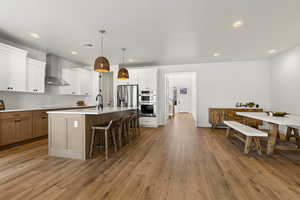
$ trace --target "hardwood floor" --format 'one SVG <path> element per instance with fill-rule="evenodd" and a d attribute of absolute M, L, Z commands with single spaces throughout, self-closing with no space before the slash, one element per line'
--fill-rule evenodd
<path fill-rule="evenodd" d="M 136 143 L 127 146 L 104 162 L 102 155 L 88 161 L 83 161 L 51 157 L 47 156 L 47 140 L 40 141 L 9 149 L 0 151 L 0 199 L 44 199 L 94 199 L 133 200 L 137 199 L 150 200 L 168 199 L 173 200 L 224 200 L 228 199 L 243 200 L 251 199 L 256 200 L 269 200 L 300 199 L 300 167 L 297 163 L 279 154 L 269 157 L 260 157 L 253 153 L 247 156 L 242 153 L 242 147 L 237 141 L 225 139 L 225 130 L 214 130 L 203 128 L 195 128 L 190 115 L 179 115 L 173 120 L 169 121 L 167 126 L 156 129 L 145 129 Z"/>

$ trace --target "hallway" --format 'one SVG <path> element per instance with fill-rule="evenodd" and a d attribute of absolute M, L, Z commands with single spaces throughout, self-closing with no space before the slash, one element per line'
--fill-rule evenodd
<path fill-rule="evenodd" d="M 253 153 L 248 156 L 243 154 L 238 145 L 234 142 L 227 140 L 224 135 L 224 130 L 217 130 L 213 132 L 210 128 L 194 128 L 191 114 L 178 114 L 174 120 L 169 120 L 167 126 L 154 129 L 144 129 L 142 135 L 135 144 L 129 145 L 111 157 L 108 161 L 104 162 L 101 156 L 89 161 L 83 161 L 51 157 L 47 156 L 47 139 L 6 150 L 0 151 L 0 199 L 90 199 L 108 199 L 119 200 L 150 199 L 157 200 L 161 199 L 176 200 L 217 200 L 236 199 L 271 200 L 300 199 L 300 170 L 299 166 L 279 154 L 269 158 L 264 156 L 260 157 Z"/>

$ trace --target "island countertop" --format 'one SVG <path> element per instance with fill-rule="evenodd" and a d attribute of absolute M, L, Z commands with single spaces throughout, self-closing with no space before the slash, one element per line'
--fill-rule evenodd
<path fill-rule="evenodd" d="M 124 111 L 129 111 L 138 109 L 135 107 L 104 107 L 103 110 L 96 110 L 96 108 L 85 109 L 81 109 L 65 110 L 49 111 L 46 113 L 51 114 L 60 114 L 83 115 L 98 115 L 117 112 Z"/>

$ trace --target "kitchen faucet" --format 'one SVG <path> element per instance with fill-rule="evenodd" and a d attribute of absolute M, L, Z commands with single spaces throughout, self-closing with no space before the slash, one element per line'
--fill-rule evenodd
<path fill-rule="evenodd" d="M 97 111 L 102 110 L 103 110 L 103 97 L 101 93 L 102 93 L 100 89 L 100 93 L 96 96 L 97 106 L 96 107 Z"/>

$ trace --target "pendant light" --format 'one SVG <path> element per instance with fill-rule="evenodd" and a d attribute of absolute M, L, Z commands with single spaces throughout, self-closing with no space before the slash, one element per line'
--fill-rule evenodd
<path fill-rule="evenodd" d="M 110 70 L 110 65 L 108 59 L 103 56 L 103 34 L 107 33 L 106 32 L 105 30 L 101 30 L 99 31 L 101 34 L 101 56 L 99 57 L 95 60 L 94 69 L 95 72 L 109 72 Z"/>
<path fill-rule="evenodd" d="M 128 70 L 123 66 L 125 65 L 124 62 L 125 53 L 126 49 L 124 48 L 121 49 L 122 51 L 123 56 L 122 61 L 122 65 L 120 69 L 119 70 L 118 75 L 118 79 L 124 80 L 129 79 L 129 75 Z"/>

